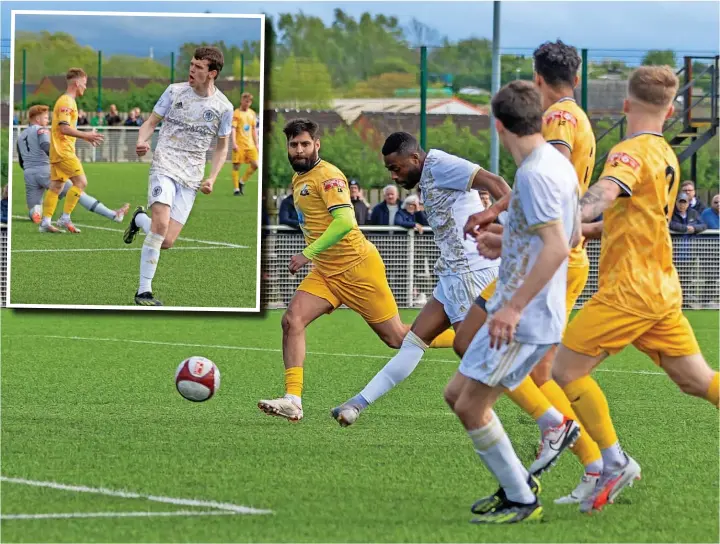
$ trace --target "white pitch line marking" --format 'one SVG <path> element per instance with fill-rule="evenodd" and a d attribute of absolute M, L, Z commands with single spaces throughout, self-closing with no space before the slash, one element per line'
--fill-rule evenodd
<path fill-rule="evenodd" d="M 138 499 L 143 499 L 155 502 L 188 506 L 193 506 L 219 509 L 239 514 L 269 514 L 274 513 L 270 510 L 258 509 L 245 506 L 219 502 L 193 499 L 186 499 L 142 494 L 129 491 L 115 490 L 104 488 L 95 488 L 86 486 L 61 484 L 55 482 L 31 480 L 4 476 L 0 476 L 0 481 L 9 483 L 13 483 L 30 486 L 48 488 L 59 490 L 83 493 L 90 493 L 123 498 Z"/>
<path fill-rule="evenodd" d="M 117 518 L 140 517 L 159 517 L 182 516 L 205 516 L 228 515 L 236 515 L 239 513 L 227 510 L 201 511 L 180 510 L 176 511 L 159 511 L 155 512 L 149 511 L 145 512 L 141 511 L 133 512 L 107 512 L 85 513 L 81 512 L 71 513 L 26 514 L 14 514 L 0 515 L 0 520 L 25 520 L 48 519 L 98 518 Z"/>
<path fill-rule="evenodd" d="M 190 347 L 199 348 L 222 349 L 241 351 L 249 351 L 270 352 L 281 353 L 282 349 L 256 347 L 203 344 L 168 342 L 140 340 L 94 337 L 64 336 L 53 335 L 8 335 L 5 337 L 13 337 L 26 338 L 31 337 L 66 340 L 83 341 L 113 342 L 143 344 L 148 345 L 161 345 L 175 347 Z M 391 356 L 387 355 L 362 354 L 354 353 L 330 352 L 321 352 L 307 351 L 308 355 L 334 356 L 356 358 L 369 358 L 389 360 Z M 664 376 L 665 372 L 658 372 L 638 370 L 595 369 L 595 372 L 617 373 L 645 375 L 655 375 Z M 458 364 L 459 360 L 438 359 L 430 358 L 428 362 L 454 363 Z"/>
<path fill-rule="evenodd" d="M 223 242 L 194 239 L 182 237 L 178 237 L 177 240 L 182 241 L 227 247 L 242 249 L 249 249 L 249 246 L 240 245 Z M 83 228 L 107 231 L 113 232 L 124 233 L 124 229 L 119 229 L 76 223 L 76 226 Z M 13 215 L 13 219 L 23 219 L 30 221 L 28 217 Z M 145 235 L 141 231 L 140 235 Z M 18 250 L 12 250 L 15 252 Z"/>
<path fill-rule="evenodd" d="M 51 249 L 31 249 L 13 250 L 13 253 L 43 253 L 66 252 L 96 252 L 129 251 L 142 251 L 142 247 L 130 247 L 126 248 L 69 248 L 61 249 L 57 248 Z M 180 246 L 173 248 L 173 251 L 180 250 L 217 250 L 236 249 L 232 248 L 219 246 Z"/>

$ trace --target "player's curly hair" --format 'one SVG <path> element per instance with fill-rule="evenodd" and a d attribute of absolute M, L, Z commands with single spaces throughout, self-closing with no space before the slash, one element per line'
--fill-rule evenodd
<path fill-rule="evenodd" d="M 283 131 L 288 141 L 293 138 L 298 136 L 304 132 L 307 132 L 313 140 L 317 140 L 317 135 L 319 131 L 319 125 L 315 122 L 309 119 L 303 118 L 299 118 L 297 119 L 293 119 L 286 123 Z"/>
<path fill-rule="evenodd" d="M 543 113 L 541 96 L 535 85 L 527 81 L 515 80 L 502 87 L 494 96 L 491 101 L 492 113 L 502 124 L 507 130 L 519 137 L 527 136 L 540 133 L 542 129 L 542 117 Z"/>
<path fill-rule="evenodd" d="M 395 153 L 403 156 L 420 151 L 420 147 L 415 137 L 406 132 L 396 132 L 388 136 L 382 148 L 382 154 L 385 156 Z"/>
<path fill-rule="evenodd" d="M 224 65 L 224 57 L 222 52 L 219 48 L 211 46 L 205 46 L 199 47 L 194 51 L 193 57 L 198 60 L 208 60 L 208 70 L 211 71 L 215 70 L 220 74 Z"/>
<path fill-rule="evenodd" d="M 556 42 L 546 42 L 539 46 L 533 53 L 535 70 L 539 75 L 541 75 L 548 85 L 552 86 L 565 85 L 574 86 L 576 76 L 581 63 L 581 59 L 576 48 L 566 44 L 559 40 Z"/>
<path fill-rule="evenodd" d="M 29 108 L 28 112 L 28 116 L 31 120 L 36 117 L 49 111 L 49 107 L 45 105 L 34 105 Z"/>

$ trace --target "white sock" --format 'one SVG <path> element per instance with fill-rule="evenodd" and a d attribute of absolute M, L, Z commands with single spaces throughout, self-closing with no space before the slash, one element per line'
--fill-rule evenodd
<path fill-rule="evenodd" d="M 541 415 L 536 422 L 540 428 L 541 431 L 544 431 L 550 428 L 560 426 L 564 420 L 563 414 L 559 412 L 556 408 L 551 406 L 548 410 Z"/>
<path fill-rule="evenodd" d="M 63 212 L 61 216 L 61 219 L 64 221 L 71 221 L 71 215 Z"/>
<path fill-rule="evenodd" d="M 164 239 L 164 236 L 154 233 L 149 233 L 145 239 L 142 247 L 140 269 L 140 277 L 138 293 L 152 292 L 152 281 L 156 271 L 160 255 L 161 245 Z"/>
<path fill-rule="evenodd" d="M 146 234 L 150 234 L 151 219 L 146 213 L 141 213 L 136 216 L 135 221 L 136 225 L 142 229 Z"/>
<path fill-rule="evenodd" d="M 46 227 L 51 225 L 51 217 L 43 216 L 41 220 L 41 226 L 46 226 Z"/>
<path fill-rule="evenodd" d="M 90 211 L 112 220 L 115 218 L 115 211 L 110 210 L 95 198 L 83 192 L 80 197 L 79 204 L 89 211 Z"/>
<path fill-rule="evenodd" d="M 423 341 L 410 330 L 404 339 L 399 351 L 371 380 L 361 392 L 362 397 L 369 403 L 372 403 L 389 391 L 399 383 L 408 377 L 414 370 L 420 361 L 427 347 Z"/>
<path fill-rule="evenodd" d="M 623 467 L 627 462 L 625 454 L 618 441 L 609 447 L 601 450 L 604 471 L 612 471 Z"/>
<path fill-rule="evenodd" d="M 603 470 L 603 463 L 602 459 L 598 459 L 585 466 L 585 473 L 597 474 L 601 474 Z"/>
<path fill-rule="evenodd" d="M 517 456 L 501 423 L 493 410 L 491 421 L 485 426 L 468 432 L 476 451 L 484 463 L 496 478 L 505 492 L 508 499 L 512 501 L 524 504 L 531 504 L 535 502 L 536 498 L 528 484 L 529 475 Z"/>

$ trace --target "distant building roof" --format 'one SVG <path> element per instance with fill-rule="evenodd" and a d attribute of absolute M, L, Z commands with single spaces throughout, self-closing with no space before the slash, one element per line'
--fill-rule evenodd
<path fill-rule="evenodd" d="M 332 108 L 349 124 L 353 123 L 362 113 L 403 113 L 420 114 L 420 98 L 356 98 L 354 99 L 334 99 Z M 486 115 L 488 111 L 487 107 L 479 107 L 459 99 L 453 98 L 432 98 L 427 100 L 428 114 L 443 114 L 472 115 L 477 116 Z"/>

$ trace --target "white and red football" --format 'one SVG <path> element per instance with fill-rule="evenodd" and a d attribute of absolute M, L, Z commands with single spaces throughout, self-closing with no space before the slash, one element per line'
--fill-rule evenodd
<path fill-rule="evenodd" d="M 198 356 L 193 356 L 183 361 L 178 367 L 175 376 L 176 387 L 179 393 L 186 399 L 195 402 L 201 402 L 210 399 L 218 390 L 220 386 L 220 373 L 218 368 L 213 362 L 206 358 Z"/>

